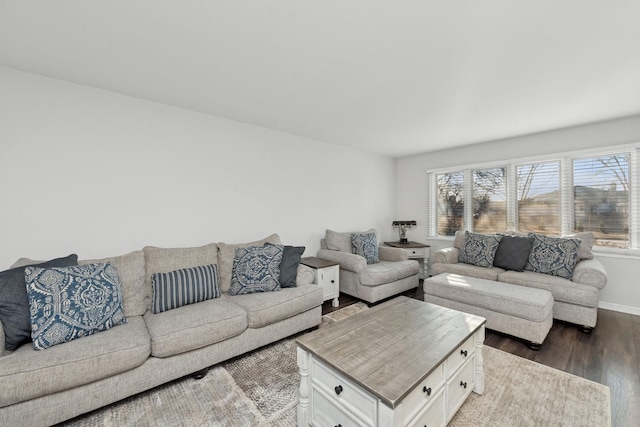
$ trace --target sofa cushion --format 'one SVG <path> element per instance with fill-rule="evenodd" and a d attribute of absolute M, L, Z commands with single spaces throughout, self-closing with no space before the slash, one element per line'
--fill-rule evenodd
<path fill-rule="evenodd" d="M 345 252 L 352 253 L 351 236 L 353 234 L 359 234 L 376 233 L 376 229 L 370 229 L 366 231 L 354 232 L 338 232 L 328 229 L 327 229 L 325 233 L 325 244 L 327 249 Z"/>
<path fill-rule="evenodd" d="M 143 250 L 146 263 L 146 279 L 145 279 L 149 308 L 152 296 L 152 288 L 151 279 L 153 274 L 158 273 L 165 273 L 186 268 L 214 264 L 218 264 L 218 246 L 215 242 L 199 247 L 177 248 L 162 248 L 150 246 L 144 247 Z"/>
<path fill-rule="evenodd" d="M 258 246 L 262 246 L 266 243 L 270 243 L 276 245 L 281 245 L 281 241 L 278 234 L 273 234 L 263 239 L 254 242 L 231 244 L 227 244 L 222 242 L 218 243 L 218 269 L 220 281 L 220 288 L 223 294 L 224 293 L 228 292 L 231 284 L 231 279 L 236 248 L 243 247 Z"/>
<path fill-rule="evenodd" d="M 502 236 L 498 235 L 491 235 L 475 233 L 465 231 L 465 246 L 460 250 L 459 261 L 465 263 L 488 268 L 492 267 L 496 252 Z"/>
<path fill-rule="evenodd" d="M 124 313 L 126 317 L 143 315 L 148 310 L 149 298 L 145 284 L 145 256 L 142 250 L 138 250 L 124 255 L 99 259 L 80 260 L 78 263 L 82 265 L 86 264 L 105 263 L 109 262 L 117 268 L 121 284 Z"/>
<path fill-rule="evenodd" d="M 37 350 L 43 350 L 59 344 L 98 333 L 127 322 L 122 307 L 122 293 L 117 269 L 110 262 L 66 267 L 25 267 L 25 278 L 31 311 L 30 316 L 33 346 Z"/>
<path fill-rule="evenodd" d="M 364 286 L 375 286 L 392 282 L 417 274 L 419 271 L 419 263 L 414 260 L 407 260 L 403 261 L 396 261 L 392 262 L 388 261 L 381 261 L 375 264 L 366 265 L 360 272 L 360 284 Z"/>
<path fill-rule="evenodd" d="M 455 274 L 442 274 L 424 280 L 424 292 L 431 295 L 515 317 L 529 320 L 535 322 L 542 322 L 551 315 L 554 301 L 550 292 L 539 289 L 464 276 Z"/>
<path fill-rule="evenodd" d="M 594 286 L 578 283 L 559 277 L 545 274 L 527 271 L 521 272 L 507 271 L 499 275 L 498 280 L 502 282 L 542 289 L 550 291 L 553 295 L 555 301 L 562 302 L 594 308 L 598 306 L 599 294 L 598 288 Z"/>
<path fill-rule="evenodd" d="M 577 232 L 579 233 L 569 234 L 561 237 L 568 238 L 576 238 L 581 241 L 580 245 L 578 249 L 578 259 L 580 260 L 584 259 L 589 260 L 594 259 L 594 254 L 592 253 L 592 249 L 594 244 L 595 238 L 594 234 L 591 232 Z"/>
<path fill-rule="evenodd" d="M 31 260 L 25 260 L 23 266 L 17 266 L 5 271 L 0 272 L 0 321 L 2 322 L 4 334 L 4 346 L 3 350 L 14 350 L 23 344 L 31 341 L 31 330 L 29 301 L 26 289 L 26 285 L 24 271 L 25 269 L 24 265 L 35 264 L 37 262 L 28 262 Z M 77 265 L 77 255 L 73 254 L 66 257 L 55 259 L 35 265 L 40 267 Z"/>
<path fill-rule="evenodd" d="M 313 284 L 309 285 L 301 285 L 294 288 L 284 288 L 279 292 L 258 293 L 233 296 L 225 296 L 226 300 L 238 305 L 242 307 L 247 313 L 249 328 L 260 328 L 277 322 L 304 312 L 318 306 L 322 305 L 323 301 L 323 293 L 321 288 L 316 285 Z"/>
<path fill-rule="evenodd" d="M 165 273 L 154 273 L 152 276 L 152 286 L 153 296 L 152 313 L 158 313 L 186 305 L 220 297 L 221 293 L 218 286 L 217 264 L 209 264 L 211 265 L 192 267 Z"/>
<path fill-rule="evenodd" d="M 142 316 L 129 317 L 127 323 L 98 334 L 55 346 L 43 352 L 34 351 L 31 345 L 23 345 L 12 353 L 0 358 L 0 407 L 62 391 L 112 376 L 139 366 L 146 361 L 150 353 L 150 338 Z"/>
<path fill-rule="evenodd" d="M 534 240 L 532 237 L 502 236 L 496 252 L 493 264 L 496 267 L 502 268 L 506 270 L 523 271 L 528 260 L 530 251 Z"/>
<path fill-rule="evenodd" d="M 568 279 L 572 278 L 574 269 L 578 259 L 578 249 L 581 243 L 579 239 L 556 238 L 530 232 L 529 236 L 534 238 L 534 240 L 525 269 L 525 270 L 552 275 Z"/>
<path fill-rule="evenodd" d="M 506 270 L 496 267 L 487 268 L 475 266 L 470 264 L 458 263 L 453 264 L 443 263 L 433 263 L 431 270 L 432 275 L 435 275 L 443 273 L 451 273 L 491 280 L 498 280 L 498 276 Z"/>
<path fill-rule="evenodd" d="M 279 245 L 265 245 L 263 246 L 256 246 L 241 248 L 237 248 L 233 266 L 231 284 L 228 293 L 232 295 L 246 294 L 260 292 L 279 291 L 281 288 L 279 280 L 280 272 L 280 265 L 282 260 L 283 250 L 283 246 Z"/>
<path fill-rule="evenodd" d="M 247 313 L 241 307 L 221 298 L 217 298 L 155 314 L 148 311 L 144 316 L 151 338 L 151 354 L 155 357 L 166 357 L 204 347 L 238 335 L 247 328 Z"/>
<path fill-rule="evenodd" d="M 377 238 L 375 233 L 363 233 L 361 234 L 351 234 L 351 248 L 353 253 L 364 257 L 368 264 L 374 264 L 379 262 L 379 255 Z"/>

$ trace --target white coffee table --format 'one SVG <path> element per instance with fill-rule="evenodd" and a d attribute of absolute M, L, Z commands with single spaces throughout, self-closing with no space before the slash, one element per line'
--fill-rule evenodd
<path fill-rule="evenodd" d="M 298 413 L 298 426 L 424 426 L 444 426 L 450 420 L 472 391 L 481 394 L 484 388 L 484 378 L 482 352 L 485 319 L 472 315 L 405 297 L 399 297 L 298 338 L 297 358 L 301 379 Z"/>

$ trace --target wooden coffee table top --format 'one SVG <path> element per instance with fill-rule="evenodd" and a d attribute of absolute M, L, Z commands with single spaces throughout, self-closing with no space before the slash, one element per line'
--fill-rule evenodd
<path fill-rule="evenodd" d="M 402 296 L 303 336 L 297 339 L 297 344 L 379 398 L 383 402 L 392 408 L 437 367 L 461 344 L 478 330 L 486 322 L 483 318 Z"/>

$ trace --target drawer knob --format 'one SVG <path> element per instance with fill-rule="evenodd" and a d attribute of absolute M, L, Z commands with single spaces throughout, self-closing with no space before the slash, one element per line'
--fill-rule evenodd
<path fill-rule="evenodd" d="M 343 425 L 339 424 L 334 427 L 343 427 L 341 426 Z"/>
<path fill-rule="evenodd" d="M 461 350 L 460 353 L 462 355 L 465 357 L 467 357 L 467 350 Z"/>
<path fill-rule="evenodd" d="M 467 387 L 467 383 L 462 381 L 460 381 L 460 386 L 464 388 L 465 390 Z"/>
<path fill-rule="evenodd" d="M 342 390 L 343 392 L 343 387 L 340 385 L 339 385 L 334 388 L 335 392 L 337 395 L 341 394 Z"/>
<path fill-rule="evenodd" d="M 425 385 L 423 388 L 423 392 L 424 392 L 429 396 L 431 395 L 432 389 L 429 387 L 428 389 Z"/>
<path fill-rule="evenodd" d="M 335 280 L 331 280 L 331 283 L 335 283 Z"/>

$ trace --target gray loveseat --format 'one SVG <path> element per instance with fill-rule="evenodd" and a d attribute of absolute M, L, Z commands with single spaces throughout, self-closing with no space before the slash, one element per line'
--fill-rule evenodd
<path fill-rule="evenodd" d="M 149 247 L 121 256 L 100 260 L 86 260 L 79 263 L 110 262 L 118 269 L 122 286 L 123 305 L 127 323 L 96 334 L 54 346 L 42 351 L 35 351 L 31 344 L 25 344 L 12 352 L 5 351 L 4 331 L 0 323 L 0 426 L 34 426 L 55 424 L 173 380 L 207 368 L 220 362 L 318 325 L 321 321 L 322 290 L 312 284 L 314 271 L 302 265 L 298 267 L 297 286 L 276 291 L 232 296 L 228 295 L 235 249 L 239 246 L 261 245 L 266 242 L 280 244 L 280 237 L 275 234 L 261 241 L 236 245 L 213 243 L 201 247 L 168 249 Z M 218 264 L 221 297 L 154 314 L 150 311 L 151 303 L 151 275 L 211 263 Z M 20 259 L 14 266 L 30 264 L 29 260 Z"/>
<path fill-rule="evenodd" d="M 464 231 L 457 231 L 454 241 L 454 246 L 439 250 L 434 253 L 431 269 L 432 276 L 442 273 L 449 273 L 546 290 L 552 294 L 554 300 L 553 307 L 553 318 L 572 323 L 583 327 L 584 332 L 589 332 L 595 327 L 597 320 L 597 310 L 599 299 L 599 291 L 607 284 L 607 274 L 602 264 L 594 258 L 591 250 L 593 243 L 593 235 L 589 233 L 578 233 L 571 236 L 581 240 L 581 244 L 578 250 L 578 259 L 571 280 L 564 278 L 532 271 L 511 271 L 493 266 L 485 267 L 459 262 L 459 254 L 465 243 L 465 236 Z M 526 234 L 507 230 L 504 235 L 526 236 Z"/>
<path fill-rule="evenodd" d="M 415 260 L 408 260 L 409 253 L 405 249 L 381 246 L 376 245 L 380 262 L 368 264 L 366 259 L 360 255 L 352 253 L 351 238 L 352 234 L 376 234 L 376 230 L 372 229 L 365 232 L 338 232 L 326 229 L 325 239 L 321 239 L 321 248 L 317 253 L 317 257 L 340 263 L 339 278 L 339 291 L 371 303 L 374 303 L 419 286 L 419 263 Z"/>

